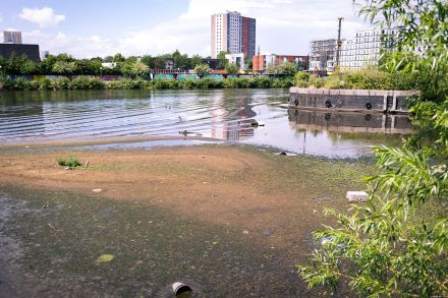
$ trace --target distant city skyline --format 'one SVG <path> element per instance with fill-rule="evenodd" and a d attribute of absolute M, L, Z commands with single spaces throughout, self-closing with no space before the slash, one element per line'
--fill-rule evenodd
<path fill-rule="evenodd" d="M 197 54 L 208 57 L 211 53 L 210 15 L 227 11 L 238 11 L 243 15 L 255 18 L 257 22 L 257 35 L 256 48 L 260 47 L 262 53 L 276 53 L 296 55 L 305 55 L 310 53 L 310 41 L 314 39 L 337 38 L 337 17 L 344 17 L 343 30 L 343 38 L 351 38 L 358 31 L 371 28 L 362 18 L 358 17 L 351 0 L 318 0 L 312 1 L 300 0 L 173 0 L 168 2 L 164 0 L 136 0 L 131 4 L 120 1 L 112 0 L 106 3 L 98 1 L 82 2 L 70 0 L 63 1 L 51 0 L 17 0 L 15 1 L 1 1 L 0 6 L 0 30 L 17 30 L 22 32 L 23 43 L 39 43 L 42 51 L 47 50 L 54 54 L 66 52 L 78 58 L 110 55 L 119 52 L 125 55 L 154 55 L 171 52 L 177 49 L 190 55 Z"/>

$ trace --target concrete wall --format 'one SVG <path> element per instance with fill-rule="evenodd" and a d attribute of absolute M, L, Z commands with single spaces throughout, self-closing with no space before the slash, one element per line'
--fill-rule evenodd
<path fill-rule="evenodd" d="M 290 90 L 290 98 L 289 105 L 294 108 L 305 109 L 328 110 L 353 111 L 366 112 L 407 112 L 407 98 L 419 94 L 417 91 L 404 91 L 382 90 L 359 90 L 337 89 L 328 89 L 300 88 L 292 87 Z"/>

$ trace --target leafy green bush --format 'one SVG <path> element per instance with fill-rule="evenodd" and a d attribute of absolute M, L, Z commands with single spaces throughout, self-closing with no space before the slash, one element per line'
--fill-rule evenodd
<path fill-rule="evenodd" d="M 293 86 L 294 85 L 294 81 L 293 77 L 286 77 L 284 78 L 277 78 L 273 79 L 272 83 L 272 87 L 275 88 L 289 88 Z"/>
<path fill-rule="evenodd" d="M 52 90 L 53 88 L 52 81 L 49 79 L 45 77 L 43 78 L 38 80 L 39 84 L 39 89 L 42 90 Z"/>
<path fill-rule="evenodd" d="M 309 87 L 309 81 L 311 76 L 309 73 L 303 72 L 297 72 L 295 76 L 294 75 L 295 86 L 303 88 Z"/>
<path fill-rule="evenodd" d="M 392 24 L 400 28 L 398 49 L 404 53 L 396 53 L 387 58 L 380 73 L 359 72 L 346 75 L 345 79 L 352 85 L 373 88 L 417 87 L 421 92 L 420 98 L 416 99 L 412 108 L 413 123 L 418 130 L 416 134 L 408 138 L 401 148 L 380 147 L 376 149 L 377 164 L 380 170 L 379 174 L 368 178 L 369 202 L 352 207 L 348 214 L 331 211 L 338 223 L 336 227 L 326 227 L 314 233 L 318 246 L 313 253 L 310 266 L 299 266 L 299 273 L 310 287 L 324 286 L 334 294 L 341 288 L 350 288 L 357 297 L 448 297 L 448 165 L 448 55 L 446 48 L 448 37 L 447 24 L 448 6 L 439 0 L 420 1 L 416 7 L 407 0 L 366 1 L 362 11 L 374 22 L 379 21 L 379 25 Z"/>
<path fill-rule="evenodd" d="M 195 89 L 196 87 L 196 80 L 192 80 L 188 79 L 186 80 L 180 81 L 180 83 L 179 84 L 181 89 Z"/>
<path fill-rule="evenodd" d="M 314 75 L 312 75 L 309 80 L 308 85 L 309 83 L 308 87 L 313 88 L 320 88 L 324 87 L 325 83 L 325 79 L 321 77 Z"/>
<path fill-rule="evenodd" d="M 152 81 L 151 85 L 153 89 L 162 89 L 160 90 L 167 89 L 177 89 L 179 88 L 179 84 L 178 81 L 172 80 L 165 80 L 159 79 L 161 80 L 156 80 Z"/>
<path fill-rule="evenodd" d="M 105 87 L 105 83 L 100 79 L 93 77 L 78 76 L 70 82 L 70 89 L 79 90 L 100 89 L 104 89 Z"/>
<path fill-rule="evenodd" d="M 67 158 L 61 158 L 57 159 L 57 162 L 59 166 L 67 167 L 71 169 L 73 169 L 82 166 L 82 163 L 75 157 L 71 156 Z"/>
<path fill-rule="evenodd" d="M 208 65 L 206 64 L 199 64 L 194 67 L 194 72 L 200 77 L 198 78 L 202 78 L 206 75 L 210 73 L 210 69 Z"/>
<path fill-rule="evenodd" d="M 271 88 L 272 84 L 272 80 L 270 78 L 263 76 L 259 76 L 261 77 L 256 77 L 251 80 L 251 87 L 256 88 Z"/>
<path fill-rule="evenodd" d="M 70 84 L 71 84 L 70 80 L 66 77 L 62 77 L 55 79 L 51 80 L 51 83 L 52 89 L 59 90 L 65 90 L 70 88 Z"/>

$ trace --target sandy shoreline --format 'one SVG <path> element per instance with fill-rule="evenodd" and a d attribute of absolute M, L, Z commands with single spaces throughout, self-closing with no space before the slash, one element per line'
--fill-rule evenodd
<path fill-rule="evenodd" d="M 0 189 L 21 188 L 27 193 L 50 192 L 57 200 L 67 192 L 80 195 L 79 204 L 103 204 L 128 208 L 136 205 L 155 210 L 165 210 L 177 218 L 215 229 L 230 231 L 250 240 L 247 247 L 258 253 L 268 249 L 272 255 L 291 268 L 299 261 L 305 261 L 310 250 L 310 233 L 328 220 L 323 218 L 322 212 L 325 207 L 344 209 L 350 207 L 344 198 L 345 191 L 362 187 L 360 177 L 366 168 L 365 164 L 323 160 L 304 156 L 292 157 L 276 156 L 271 152 L 233 146 L 196 146 L 188 147 L 155 149 L 150 151 L 140 150 L 109 150 L 101 152 L 89 151 L 72 152 L 68 151 L 28 153 L 5 153 L 0 156 Z M 77 235 L 92 227 L 88 225 L 83 227 L 55 220 L 51 216 L 44 221 L 37 216 L 35 220 L 44 222 L 43 238 L 58 239 L 63 235 L 57 231 Z M 87 166 L 68 171 L 57 165 L 56 158 L 76 155 Z M 99 215 L 87 207 L 77 212 L 67 209 L 62 218 L 96 219 Z M 256 287 L 261 286 L 265 278 L 273 273 L 268 271 L 259 277 Z M 74 248 L 68 244 L 71 240 L 64 240 L 70 255 Z M 138 229 L 150 230 L 152 225 L 143 221 L 145 225 Z M 54 203 L 44 197 L 38 205 Z M 32 248 L 31 252 L 36 251 L 36 257 L 47 252 Z M 22 227 L 26 233 L 35 227 L 26 225 Z M 179 248 L 170 244 L 169 255 Z M 138 215 L 130 215 L 122 220 L 132 220 Z M 114 219 L 110 218 L 102 225 L 111 225 Z M 112 237 L 119 239 L 127 235 L 119 233 Z M 126 252 L 127 257 L 134 254 L 132 250 Z M 289 278 L 294 279 L 295 273 L 288 273 Z M 193 249 L 191 253 L 196 254 L 202 250 Z M 228 252 L 238 253 L 239 247 Z M 230 240 L 215 240 L 216 244 Z M 31 202 L 41 200 L 39 196 Z M 68 208 L 67 201 L 62 206 Z M 279 288 L 288 287 L 287 283 Z M 46 248 L 51 252 L 53 247 Z M 168 219 L 168 227 L 172 224 Z"/>

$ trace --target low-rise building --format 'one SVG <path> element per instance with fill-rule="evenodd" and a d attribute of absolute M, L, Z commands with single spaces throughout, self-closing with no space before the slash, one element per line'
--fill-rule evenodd
<path fill-rule="evenodd" d="M 33 44 L 20 44 L 4 43 L 0 43 L 0 56 L 5 58 L 9 58 L 12 56 L 26 56 L 27 58 L 36 62 L 40 62 L 40 56 L 39 45 Z"/>
<path fill-rule="evenodd" d="M 227 54 L 225 55 L 225 59 L 230 63 L 238 65 L 240 68 L 241 69 L 246 69 L 245 62 L 245 54 L 243 53 L 236 53 L 232 54 Z"/>
<path fill-rule="evenodd" d="M 252 70 L 255 72 L 262 73 L 266 71 L 269 66 L 275 66 L 284 63 L 288 62 L 297 64 L 299 70 L 304 70 L 308 69 L 309 65 L 309 56 L 297 55 L 287 55 L 267 54 L 262 55 L 257 55 L 253 57 L 252 62 Z"/>

